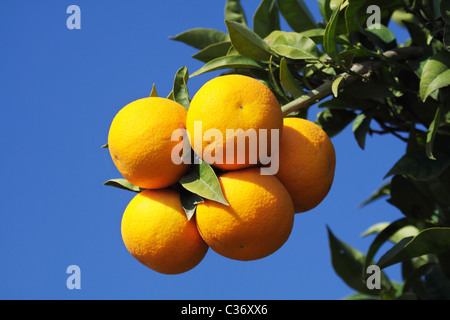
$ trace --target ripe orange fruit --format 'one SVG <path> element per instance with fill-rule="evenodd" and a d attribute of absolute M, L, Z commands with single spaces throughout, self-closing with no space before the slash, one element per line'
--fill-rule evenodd
<path fill-rule="evenodd" d="M 333 183 L 336 161 L 335 151 L 332 143 L 328 136 L 319 126 L 312 122 L 301 118 L 285 118 L 284 122 L 283 135 L 281 139 L 279 151 L 280 156 L 279 161 L 279 169 L 276 175 L 289 192 L 293 200 L 296 213 L 310 210 L 317 206 L 327 195 Z"/>
<path fill-rule="evenodd" d="M 129 181 L 135 185 L 147 189 L 154 189 L 165 188 L 175 183 L 187 172 L 189 165 L 183 163 L 175 164 L 171 157 L 172 150 L 180 141 L 171 141 L 173 131 L 177 129 L 184 129 L 187 111 L 183 106 L 169 99 L 154 97 L 150 97 L 134 101 L 122 108 L 115 116 L 110 127 L 108 138 L 108 147 L 114 163 L 121 174 Z"/>
<path fill-rule="evenodd" d="M 179 193 L 172 189 L 164 189 L 160 190 L 145 190 L 137 194 L 129 203 L 122 217 L 121 231 L 124 244 L 133 257 L 149 268 L 164 274 L 177 274 L 185 272 L 193 268 L 200 263 L 206 254 L 208 247 L 199 234 L 194 219 L 188 221 L 180 202 Z"/>
<path fill-rule="evenodd" d="M 263 258 L 277 251 L 287 240 L 293 228 L 294 216 L 293 204 L 288 192 L 274 175 L 261 175 L 258 168 L 250 168 L 227 172 L 218 178 L 229 207 L 214 201 L 207 200 L 197 205 L 196 213 L 197 227 L 203 239 L 214 251 L 228 258 L 245 261 Z"/>
<path fill-rule="evenodd" d="M 206 162 L 219 168 L 227 170 L 234 170 L 256 165 L 260 159 L 259 152 L 262 141 L 267 145 L 268 154 L 270 154 L 271 146 L 271 129 L 277 129 L 280 137 L 283 125 L 283 118 L 280 106 L 276 98 L 269 88 L 259 81 L 251 77 L 240 75 L 226 75 L 214 78 L 203 85 L 194 96 L 190 104 L 187 116 L 186 125 L 192 147 L 195 153 Z M 267 139 L 262 134 L 260 129 L 266 129 Z M 249 146 L 254 139 L 255 150 Z M 238 150 L 238 146 L 242 146 L 242 150 Z M 276 144 L 280 143 L 278 138 Z M 244 146 L 243 141 L 247 141 Z"/>

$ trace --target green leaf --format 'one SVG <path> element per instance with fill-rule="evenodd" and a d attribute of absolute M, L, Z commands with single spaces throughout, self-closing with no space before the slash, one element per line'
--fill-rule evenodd
<path fill-rule="evenodd" d="M 197 76 L 197 75 L 205 73 L 222 69 L 239 68 L 247 68 L 254 69 L 265 70 L 264 65 L 253 60 L 242 56 L 237 55 L 235 56 L 230 56 L 220 57 L 212 60 L 207 63 L 202 67 L 191 75 L 191 77 Z"/>
<path fill-rule="evenodd" d="M 328 56 L 339 64 L 340 64 L 340 61 L 336 44 L 336 30 L 339 20 L 340 7 L 337 7 L 333 12 L 332 16 L 331 16 L 329 21 L 326 26 L 324 35 L 324 39 L 323 43 L 324 49 Z"/>
<path fill-rule="evenodd" d="M 450 50 L 450 3 L 449 1 L 441 0 L 440 7 L 440 11 L 441 15 L 444 20 L 445 24 L 444 31 L 444 43 L 446 47 Z"/>
<path fill-rule="evenodd" d="M 180 188 L 180 201 L 183 208 L 185 212 L 187 219 L 190 220 L 194 215 L 196 210 L 197 204 L 204 202 L 203 198 L 197 194 L 191 192 L 184 188 Z"/>
<path fill-rule="evenodd" d="M 277 36 L 273 40 L 270 46 L 271 49 L 279 55 L 292 59 L 296 60 L 313 59 L 318 59 L 320 54 L 315 42 L 309 38 L 298 33 L 292 32 L 279 32 Z"/>
<path fill-rule="evenodd" d="M 282 58 L 280 62 L 280 82 L 284 90 L 294 98 L 296 99 L 305 94 L 305 93 L 302 89 L 300 84 L 299 81 L 297 81 L 289 70 L 287 62 L 285 58 Z"/>
<path fill-rule="evenodd" d="M 200 163 L 194 163 L 191 168 L 191 171 L 181 178 L 179 182 L 183 187 L 189 191 L 202 197 L 211 200 L 216 201 L 223 204 L 228 205 L 228 203 L 224 197 L 221 188 L 220 184 L 216 175 L 213 169 L 210 165 L 205 162 L 200 160 Z"/>
<path fill-rule="evenodd" d="M 103 145 L 102 144 L 101 148 L 109 148 L 108 143 L 107 143 Z"/>
<path fill-rule="evenodd" d="M 175 76 L 173 87 L 173 93 L 174 101 L 175 101 L 182 105 L 187 109 L 189 108 L 190 102 L 191 101 L 189 95 L 187 87 L 187 82 L 189 78 L 189 74 L 187 68 L 183 65 L 177 72 Z"/>
<path fill-rule="evenodd" d="M 372 42 L 383 50 L 388 50 L 393 49 L 398 46 L 397 45 L 396 38 L 393 32 L 387 27 L 381 24 L 374 28 L 369 28 L 365 29 L 366 34 L 368 37 Z"/>
<path fill-rule="evenodd" d="M 429 159 L 436 160 L 436 159 L 433 154 L 433 146 L 436 135 L 440 124 L 443 118 L 441 107 L 438 107 L 434 118 L 432 122 L 431 122 L 427 132 L 426 143 L 425 147 L 427 156 Z"/>
<path fill-rule="evenodd" d="M 390 194 L 391 196 L 388 202 L 398 208 L 406 217 L 422 219 L 427 219 L 433 214 L 434 208 L 434 202 L 422 193 L 420 189 L 416 186 L 412 180 L 400 175 L 393 176 L 391 183 L 391 190 Z"/>
<path fill-rule="evenodd" d="M 450 228 L 446 227 L 433 227 L 421 231 L 418 235 L 405 238 L 396 244 L 381 257 L 377 263 L 381 268 L 385 268 L 394 264 L 401 262 L 427 254 L 440 254 L 450 250 Z"/>
<path fill-rule="evenodd" d="M 332 109 L 328 108 L 318 113 L 315 123 L 319 125 L 327 134 L 330 138 L 336 135 L 340 132 L 350 123 L 351 123 L 356 116 L 356 113 L 348 110 L 342 109 Z"/>
<path fill-rule="evenodd" d="M 267 43 L 257 34 L 246 26 L 236 22 L 232 21 L 225 21 L 233 47 L 243 56 L 257 61 L 267 61 L 271 58 L 269 57 L 274 54 Z"/>
<path fill-rule="evenodd" d="M 143 189 L 137 186 L 136 186 L 127 180 L 125 179 L 110 179 L 103 184 L 106 186 L 111 186 L 129 191 L 135 192 L 138 193 L 145 189 Z"/>
<path fill-rule="evenodd" d="M 402 218 L 395 221 L 390 224 L 380 231 L 371 244 L 365 257 L 365 260 L 362 269 L 362 276 L 364 277 L 367 267 L 371 264 L 373 264 L 373 259 L 375 255 L 381 246 L 387 241 L 396 233 L 401 229 L 410 224 L 409 220 L 406 218 Z"/>
<path fill-rule="evenodd" d="M 332 88 L 332 92 L 335 97 L 339 96 L 338 95 L 340 82 L 345 78 L 345 75 L 342 75 L 338 77 L 333 81 Z"/>
<path fill-rule="evenodd" d="M 401 240 L 406 237 L 413 236 L 417 235 L 419 233 L 419 229 L 416 227 L 412 225 L 405 225 L 404 227 L 400 228 L 391 235 L 388 240 L 393 243 L 397 243 Z M 388 222 L 382 222 L 374 225 L 370 227 L 361 234 L 361 237 L 365 237 L 373 234 L 377 234 L 381 232 L 392 223 Z"/>
<path fill-rule="evenodd" d="M 245 13 L 243 9 L 239 0 L 227 0 L 225 7 L 225 20 L 232 21 L 245 25 L 247 24 Z"/>
<path fill-rule="evenodd" d="M 370 122 L 371 122 L 376 110 L 375 108 L 371 108 L 362 112 L 357 116 L 356 117 L 353 123 L 353 132 L 358 144 L 363 151 L 365 147 L 365 142 L 367 134 L 370 128 Z"/>
<path fill-rule="evenodd" d="M 433 93 L 436 90 L 450 85 L 450 52 L 446 51 L 442 51 L 429 58 L 423 68 L 422 75 L 420 83 L 420 96 L 423 102 L 425 101 L 429 95 Z"/>
<path fill-rule="evenodd" d="M 380 186 L 375 192 L 374 191 L 370 197 L 359 205 L 359 208 L 361 208 L 374 201 L 390 194 L 390 186 L 391 182 L 390 181 Z"/>
<path fill-rule="evenodd" d="M 316 28 L 317 26 L 313 16 L 303 0 L 277 0 L 278 6 L 281 13 L 284 18 L 293 31 L 300 32 L 311 29 Z"/>
<path fill-rule="evenodd" d="M 231 46 L 231 42 L 229 41 L 221 41 L 223 42 L 218 42 L 210 45 L 204 48 L 192 56 L 194 58 L 205 63 L 206 63 L 214 59 L 219 57 L 226 56 Z"/>
<path fill-rule="evenodd" d="M 333 12 L 333 11 L 330 6 L 330 1 L 332 0 L 318 0 L 319 6 L 319 10 L 324 21 L 324 22 L 328 22 Z"/>
<path fill-rule="evenodd" d="M 416 153 L 408 153 L 401 157 L 385 176 L 384 178 L 388 177 L 392 175 L 406 175 L 413 178 L 417 180 L 426 180 L 437 176 L 446 169 L 450 162 L 448 159 L 442 159 L 432 160 L 428 158 L 425 154 L 414 152 Z"/>
<path fill-rule="evenodd" d="M 279 13 L 277 5 L 276 0 L 262 0 L 255 13 L 253 19 L 253 28 L 254 32 L 258 34 L 262 39 L 268 35 L 274 30 L 280 30 L 280 24 Z"/>
<path fill-rule="evenodd" d="M 153 84 L 152 89 L 150 95 L 150 97 L 158 97 L 158 95 L 156 89 L 155 84 Z"/>
<path fill-rule="evenodd" d="M 327 226 L 328 233 L 329 245 L 331 253 L 332 266 L 338 275 L 347 285 L 361 293 L 372 295 L 377 295 L 380 291 L 375 289 L 372 290 L 368 289 L 363 277 L 361 275 L 361 271 L 366 258 L 365 258 L 364 254 L 335 237 L 331 231 Z M 381 283 L 382 289 L 388 289 L 392 287 L 390 282 L 384 273 L 381 273 Z"/>
<path fill-rule="evenodd" d="M 179 34 L 174 37 L 170 37 L 171 40 L 179 41 L 191 46 L 197 49 L 202 49 L 214 43 L 221 42 L 229 40 L 229 38 L 227 34 L 223 32 L 213 29 L 203 28 L 195 28 L 183 32 Z"/>

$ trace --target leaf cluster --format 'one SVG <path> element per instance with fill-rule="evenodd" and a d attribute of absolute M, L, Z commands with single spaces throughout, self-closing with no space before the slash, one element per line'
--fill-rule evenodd
<path fill-rule="evenodd" d="M 394 159 L 392 167 L 383 178 L 385 182 L 363 205 L 384 198 L 405 216 L 397 221 L 380 223 L 368 229 L 362 236 L 376 235 L 367 253 L 363 254 L 340 240 L 328 229 L 332 264 L 337 274 L 357 292 L 350 299 L 450 299 L 450 1 L 443 0 L 317 0 L 322 21 L 315 21 L 304 0 L 262 0 L 249 22 L 239 0 L 226 0 L 224 13 L 226 32 L 204 27 L 187 30 L 171 38 L 199 50 L 191 57 L 202 62 L 203 66 L 189 75 L 185 66 L 177 72 L 170 97 L 188 108 L 190 102 L 187 84 L 188 78 L 219 70 L 226 74 L 234 73 L 250 76 L 264 83 L 273 91 L 280 103 L 285 117 L 306 117 L 310 106 L 316 105 L 320 108 L 315 121 L 331 138 L 351 125 L 357 147 L 367 148 L 367 135 L 390 135 L 405 142 L 405 154 L 399 159 Z M 197 164 L 180 182 L 186 211 L 189 216 L 203 197 L 224 202 L 214 169 L 205 164 Z M 368 289 L 366 271 L 383 245 L 391 242 L 392 248 L 383 253 L 376 263 L 382 269 L 401 263 L 403 283 L 392 282 L 384 272 L 381 279 L 382 289 L 374 290 Z M 388 26 L 397 23 L 408 32 L 410 38 L 402 44 Z M 281 18 L 289 25 L 288 30 L 281 30 Z"/>

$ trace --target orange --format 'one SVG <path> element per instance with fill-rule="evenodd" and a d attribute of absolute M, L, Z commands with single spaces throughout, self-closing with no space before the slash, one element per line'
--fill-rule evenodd
<path fill-rule="evenodd" d="M 267 154 L 271 154 L 272 129 L 278 130 L 278 137 L 280 137 L 283 125 L 283 118 L 280 106 L 276 98 L 269 88 L 256 79 L 246 76 L 234 74 L 216 77 L 203 85 L 194 96 L 190 104 L 187 116 L 186 125 L 190 141 L 194 151 L 200 158 L 212 165 L 225 170 L 235 170 L 255 165 L 262 159 L 258 156 L 261 148 L 263 155 L 268 150 Z M 274 142 L 278 145 L 279 141 L 274 134 Z M 262 133 L 261 129 L 265 129 L 266 136 Z"/>
<path fill-rule="evenodd" d="M 124 244 L 133 257 L 152 270 L 165 274 L 178 274 L 190 270 L 199 264 L 206 254 L 208 247 L 199 234 L 194 219 L 188 221 L 180 202 L 179 193 L 171 188 L 161 190 L 145 190 L 137 194 L 129 203 L 122 217 L 121 231 Z"/>
<path fill-rule="evenodd" d="M 129 181 L 135 185 L 145 189 L 156 189 L 168 187 L 174 184 L 187 172 L 189 165 L 184 163 L 179 164 L 173 163 L 171 155 L 172 151 L 179 141 L 171 141 L 172 133 L 178 129 L 185 129 L 187 110 L 181 105 L 172 100 L 155 97 L 150 97 L 134 101 L 122 108 L 115 116 L 110 127 L 108 138 L 108 147 L 114 163 L 121 174 Z"/>
<path fill-rule="evenodd" d="M 294 216 L 293 204 L 288 192 L 274 175 L 261 175 L 258 168 L 250 168 L 234 171 L 229 171 L 218 178 L 229 207 L 211 200 L 207 200 L 197 205 L 196 213 L 197 227 L 204 240 L 215 252 L 229 258 L 244 261 L 260 259 L 277 251 L 287 240 L 293 228 Z"/>
<path fill-rule="evenodd" d="M 327 195 L 333 183 L 336 161 L 335 151 L 332 142 L 324 131 L 317 125 L 311 121 L 300 118 L 285 118 L 284 122 L 283 135 L 281 139 L 279 151 L 279 169 L 276 175 L 289 192 L 293 200 L 296 213 L 310 210 L 317 206 Z"/>

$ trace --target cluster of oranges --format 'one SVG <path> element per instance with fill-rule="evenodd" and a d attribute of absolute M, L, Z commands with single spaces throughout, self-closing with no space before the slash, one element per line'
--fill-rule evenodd
<path fill-rule="evenodd" d="M 121 229 L 123 241 L 129 252 L 139 261 L 155 271 L 166 274 L 176 274 L 186 272 L 200 263 L 210 248 L 219 254 L 229 258 L 244 261 L 260 259 L 277 251 L 288 240 L 293 227 L 295 214 L 310 210 L 315 207 L 325 198 L 333 182 L 335 167 L 335 153 L 332 143 L 324 131 L 311 121 L 294 117 L 283 118 L 280 105 L 271 90 L 260 81 L 243 75 L 224 75 L 210 80 L 195 94 L 188 109 L 170 99 L 155 97 L 142 98 L 129 104 L 117 113 L 111 125 L 108 138 L 108 147 L 114 163 L 119 171 L 128 181 L 142 189 L 129 203 L 123 215 Z M 227 204 L 207 199 L 197 205 L 195 215 L 189 220 L 181 204 L 179 192 L 174 186 L 192 168 L 189 163 L 173 161 L 173 151 L 180 142 L 172 139 L 173 131 L 185 128 L 194 153 L 214 167 L 219 169 L 218 180 Z M 263 165 L 260 151 L 263 147 L 272 155 L 277 154 L 278 161 L 275 174 L 262 174 Z M 236 142 L 249 130 L 254 130 L 257 138 L 253 147 L 249 141 L 240 149 Z M 223 135 L 205 139 L 205 135 L 210 128 Z M 226 134 L 230 129 L 235 130 L 231 137 Z M 205 153 L 211 157 L 206 160 Z M 200 123 L 201 129 L 195 128 Z M 231 148 L 231 156 L 227 158 Z"/>

